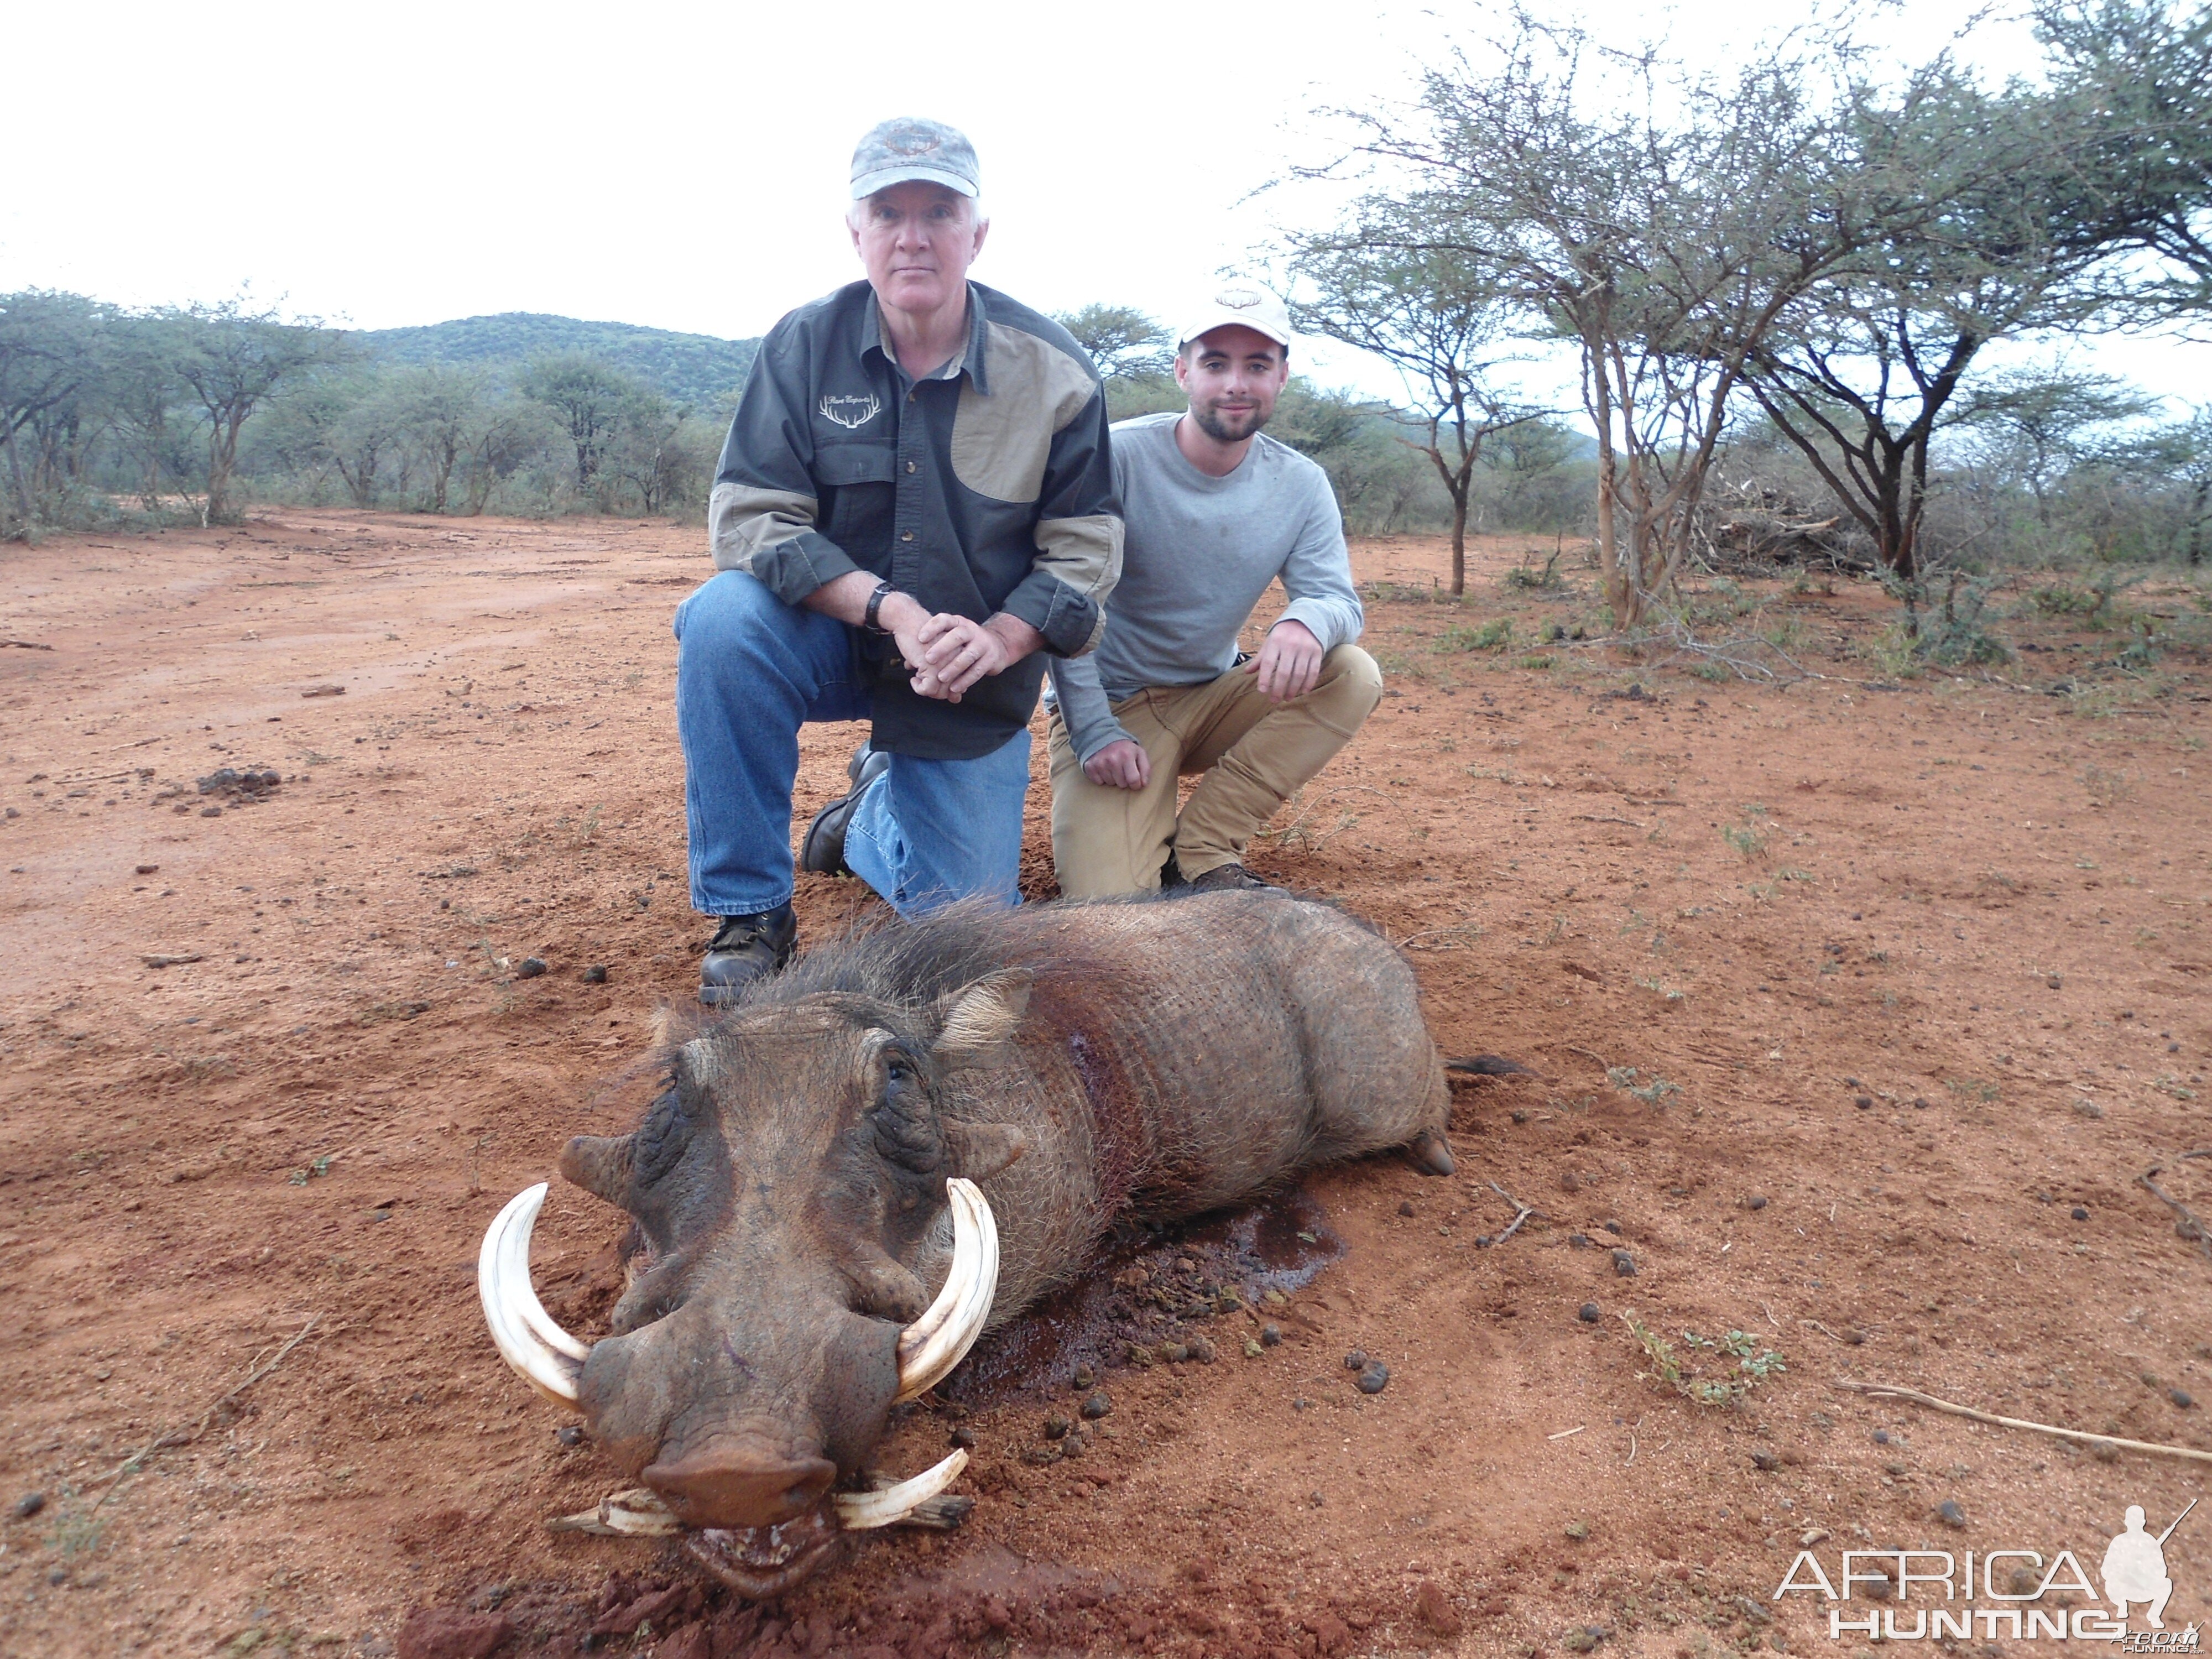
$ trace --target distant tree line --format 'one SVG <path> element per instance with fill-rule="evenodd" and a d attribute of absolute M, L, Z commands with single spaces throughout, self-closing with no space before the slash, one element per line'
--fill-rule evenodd
<path fill-rule="evenodd" d="M 1910 585 L 1934 562 L 2065 537 L 2101 556 L 2206 556 L 2207 410 L 2162 422 L 2128 389 L 2062 368 L 2035 375 L 1990 366 L 2000 342 L 2067 341 L 2100 331 L 2200 324 L 2212 307 L 2212 11 L 2148 0 L 2035 0 L 2044 74 L 1990 88 L 1948 51 L 1893 73 L 1862 33 L 1894 29 L 1900 13 L 1873 6 L 1738 54 L 1729 70 L 1705 72 L 1514 9 L 1490 39 L 1443 56 L 1407 106 L 1334 112 L 1343 147 L 1298 176 L 1362 183 L 1338 223 L 1285 236 L 1281 260 L 1308 328 L 1376 354 L 1401 369 L 1421 447 L 1452 500 L 1455 590 L 1474 467 L 1531 413 L 1501 390 L 1500 365 L 1517 349 L 1564 346 L 1579 357 L 1582 410 L 1597 437 L 1589 512 L 1608 604 L 1632 626 L 1711 537 L 1714 489 L 1742 490 L 1742 465 L 1772 462 L 1777 444 L 1875 566 Z"/>
<path fill-rule="evenodd" d="M 131 311 L 79 295 L 35 290 L 0 296 L 0 532 L 129 520 L 232 522 L 249 499 L 405 508 L 441 514 L 596 512 L 653 514 L 700 511 L 736 390 L 709 404 L 672 398 L 636 375 L 586 352 L 554 351 L 517 362 L 387 362 L 360 337 L 240 302 Z"/>

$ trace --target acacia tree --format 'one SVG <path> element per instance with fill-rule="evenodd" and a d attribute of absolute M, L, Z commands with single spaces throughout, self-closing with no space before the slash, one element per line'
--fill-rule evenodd
<path fill-rule="evenodd" d="M 203 523 L 224 522 L 233 514 L 230 495 L 237 467 L 240 436 L 248 419 L 273 395 L 317 368 L 340 360 L 342 337 L 312 322 L 286 322 L 274 311 L 249 311 L 244 301 L 234 299 L 215 306 L 173 308 L 161 313 L 179 336 L 174 368 L 206 424 L 207 452 Z"/>
<path fill-rule="evenodd" d="M 584 353 L 570 352 L 534 360 L 521 381 L 524 396 L 545 406 L 566 428 L 574 453 L 576 487 L 580 495 L 589 495 L 598 479 L 605 453 L 623 425 L 628 411 L 643 390 L 636 381 Z"/>
<path fill-rule="evenodd" d="M 178 368 L 181 347 L 177 326 L 169 319 L 157 316 L 128 315 L 113 319 L 106 404 L 125 462 L 133 467 L 143 508 L 149 514 L 160 511 L 164 472 L 180 476 L 190 468 L 179 405 L 187 394 Z"/>
<path fill-rule="evenodd" d="M 2185 494 L 2185 546 L 2186 561 L 2192 568 L 2202 567 L 2206 559 L 2208 528 L 2212 528 L 2212 404 L 2196 405 L 2188 419 L 2176 422 L 2154 436 L 2152 454 L 2179 483 Z"/>
<path fill-rule="evenodd" d="M 1482 272 L 1450 256 L 1367 246 L 1325 234 L 1290 237 L 1290 272 L 1310 295 L 1295 307 L 1303 327 L 1378 356 L 1398 370 L 1424 437 L 1399 439 L 1427 458 L 1448 495 L 1451 510 L 1451 594 L 1464 594 L 1466 535 L 1475 469 L 1487 438 L 1543 417 L 1547 411 L 1522 406 L 1492 381 L 1513 318 L 1509 304 Z"/>
<path fill-rule="evenodd" d="M 1621 626 L 1633 627 L 1672 581 L 1689 547 L 1696 508 L 1752 348 L 1794 298 L 1823 276 L 1868 257 L 1888 182 L 1861 159 L 1837 153 L 1832 105 L 1850 84 L 1852 54 L 1835 42 L 1759 53 L 1729 77 L 1690 75 L 1650 50 L 1631 54 L 1601 46 L 1586 33 L 1519 15 L 1479 65 L 1462 52 L 1427 75 L 1411 109 L 1340 112 L 1356 131 L 1349 162 L 1379 169 L 1388 182 L 1363 197 L 1334 237 L 1339 247 L 1449 261 L 1580 351 L 1583 404 L 1598 438 L 1596 513 L 1600 560 L 1607 598 Z"/>
<path fill-rule="evenodd" d="M 1844 113 L 1850 143 L 1863 152 L 1886 155 L 1904 191 L 1888 212 L 1878 243 L 1882 258 L 1840 268 L 1798 293 L 1748 355 L 1745 384 L 1775 427 L 1798 448 L 1873 543 L 1883 568 L 1908 583 L 1918 578 L 1931 447 L 1941 431 L 1984 412 L 1972 379 L 1978 358 L 1991 343 L 2042 331 L 2091 326 L 2128 301 L 2110 260 L 2112 246 L 2074 217 L 2073 156 L 2096 143 L 2095 111 L 2017 87 L 1986 94 L 1945 56 L 1940 56 L 1888 99 L 1860 98 Z"/>
<path fill-rule="evenodd" d="M 1057 314 L 1054 318 L 1088 354 L 1103 380 L 1154 379 L 1170 374 L 1175 343 L 1165 327 L 1136 307 L 1101 302 L 1091 304 L 1075 312 Z"/>
<path fill-rule="evenodd" d="M 2052 105 L 2079 133 L 2057 172 L 2063 239 L 2083 252 L 2124 246 L 2151 255 L 2164 278 L 2154 293 L 2137 295 L 2169 313 L 2200 316 L 2212 307 L 2212 6 L 2185 7 L 2163 0 L 2037 0 L 2032 10 L 2045 52 Z"/>
<path fill-rule="evenodd" d="M 1984 434 L 1994 453 L 2003 457 L 2011 477 L 2026 488 L 2035 504 L 2037 520 L 2047 530 L 2052 523 L 2053 492 L 2077 469 L 2132 454 L 2143 447 L 2121 434 L 2120 428 L 2154 413 L 2159 405 L 2118 376 L 2062 370 L 2022 370 L 1993 377 L 1978 389 L 1967 422 Z"/>
<path fill-rule="evenodd" d="M 0 297 L 0 447 L 5 449 L 15 503 L 21 520 L 27 526 L 33 517 L 33 503 L 17 436 L 22 430 L 75 398 L 98 370 L 94 337 L 105 312 L 96 302 L 72 294 L 27 290 Z"/>
<path fill-rule="evenodd" d="M 447 511 L 452 481 L 457 468 L 473 451 L 486 416 L 486 379 L 482 370 L 433 363 L 405 370 L 396 377 L 391 397 L 396 428 L 414 444 L 429 474 L 431 511 L 442 515 Z"/>
<path fill-rule="evenodd" d="M 465 459 L 464 514 L 472 517 L 483 512 L 492 489 L 529 457 L 559 440 L 559 434 L 548 432 L 549 419 L 536 405 L 502 398 L 485 401 Z"/>

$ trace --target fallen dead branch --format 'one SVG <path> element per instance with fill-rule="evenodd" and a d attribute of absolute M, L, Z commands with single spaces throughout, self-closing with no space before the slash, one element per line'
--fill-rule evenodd
<path fill-rule="evenodd" d="M 2193 1243 L 2200 1254 L 2212 1262 L 2212 1242 L 2204 1222 L 2185 1203 L 2165 1191 L 2154 1179 L 2162 1170 L 2165 1165 L 2156 1164 L 2136 1177 L 2137 1182 L 2172 1211 L 2176 1218 L 2174 1227 L 2177 1235 Z M 2180 1155 L 2180 1161 L 2212 1155 L 2212 1149 L 2202 1149 Z"/>
<path fill-rule="evenodd" d="M 93 1506 L 94 1514 L 120 1488 L 124 1479 L 143 1468 L 146 1461 L 158 1451 L 191 1443 L 204 1432 L 216 1416 L 278 1367 L 286 1357 L 313 1331 L 321 1317 L 319 1312 L 310 1315 L 299 1330 L 292 1335 L 267 1362 L 252 1369 L 246 1377 L 212 1403 L 189 1430 L 171 1430 L 135 1452 L 106 1478 L 108 1487 Z"/>
<path fill-rule="evenodd" d="M 2071 1429 L 1985 1413 L 1899 1385 L 1838 1379 L 1832 1385 L 1838 1389 L 1875 1397 L 1900 1399 L 1929 1409 L 1990 1425 L 2033 1431 L 2078 1442 L 2157 1455 L 2172 1455 L 2212 1464 L 2212 1451 L 2163 1443 L 2144 1442 Z"/>
<path fill-rule="evenodd" d="M 1458 948 L 1480 939 L 1483 931 L 1478 924 L 1465 923 L 1457 925 L 1419 931 L 1395 942 L 1401 950 L 1443 950 Z M 1433 944 L 1423 942 L 1430 940 L 1445 941 Z"/>
<path fill-rule="evenodd" d="M 1487 1184 L 1518 1212 L 1512 1221 L 1492 1242 L 1492 1245 L 1501 1245 L 1509 1240 L 1533 1214 L 1538 1213 L 1534 1207 L 1522 1203 L 1492 1180 Z"/>

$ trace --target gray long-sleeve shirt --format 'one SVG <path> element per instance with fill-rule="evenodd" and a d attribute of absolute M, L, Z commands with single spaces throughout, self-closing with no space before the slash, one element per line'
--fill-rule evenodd
<path fill-rule="evenodd" d="M 1052 663 L 1054 691 L 1079 760 L 1087 760 L 1111 743 L 1131 736 L 1114 718 L 1109 705 L 1144 688 L 1204 684 L 1234 665 L 1239 632 L 1270 582 L 1279 579 L 1290 600 L 1282 616 L 1308 627 L 1326 651 L 1358 638 L 1364 616 L 1352 582 L 1337 501 L 1322 469 L 1287 446 L 1261 434 L 1233 473 L 1216 479 L 1190 465 L 1175 442 L 1176 411 L 1119 422 L 1109 429 L 1113 471 L 1126 528 L 1122 570 L 1109 606 L 1103 637 L 1093 655 Z"/>

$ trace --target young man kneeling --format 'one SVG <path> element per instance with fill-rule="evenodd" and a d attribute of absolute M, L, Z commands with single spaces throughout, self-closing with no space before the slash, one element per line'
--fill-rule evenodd
<path fill-rule="evenodd" d="M 1320 466 L 1261 432 L 1288 379 L 1289 319 L 1279 300 L 1241 280 L 1226 284 L 1182 330 L 1174 370 L 1188 410 L 1137 417 L 1111 428 L 1111 457 L 1126 528 L 1124 565 L 1096 654 L 1052 664 L 1057 707 L 1050 724 L 1054 852 L 1061 891 L 1070 897 L 1109 896 L 1187 883 L 1193 890 L 1266 885 L 1243 864 L 1249 839 L 1350 739 L 1382 698 L 1380 671 L 1353 642 L 1364 625 L 1333 489 Z M 1237 635 L 1270 582 L 1280 580 L 1290 601 L 1255 656 L 1239 658 Z M 1201 776 L 1179 815 L 1178 777 Z"/>

